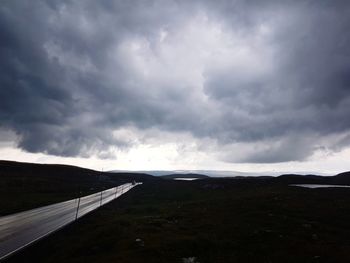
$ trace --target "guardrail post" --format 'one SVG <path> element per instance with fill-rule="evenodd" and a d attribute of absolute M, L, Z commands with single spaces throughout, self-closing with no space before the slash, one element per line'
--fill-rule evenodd
<path fill-rule="evenodd" d="M 80 205 L 80 196 L 78 199 L 78 204 L 76 212 L 75 220 L 77 220 L 78 216 L 79 209 Z"/>
<path fill-rule="evenodd" d="M 115 189 L 115 197 L 116 199 L 117 191 L 117 186 Z"/>
<path fill-rule="evenodd" d="M 103 191 L 101 191 L 100 205 L 101 207 L 102 205 L 102 201 L 103 195 Z"/>

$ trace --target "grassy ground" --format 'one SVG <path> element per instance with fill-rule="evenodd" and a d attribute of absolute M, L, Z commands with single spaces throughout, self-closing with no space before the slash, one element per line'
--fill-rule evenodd
<path fill-rule="evenodd" d="M 209 179 L 191 182 L 161 181 L 148 182 L 132 190 L 125 195 L 47 238 L 8 259 L 7 263 L 23 262 L 183 262 L 183 258 L 195 257 L 197 262 L 347 262 L 350 258 L 350 189 L 306 189 L 273 183 L 263 183 L 254 181 L 220 180 Z"/>

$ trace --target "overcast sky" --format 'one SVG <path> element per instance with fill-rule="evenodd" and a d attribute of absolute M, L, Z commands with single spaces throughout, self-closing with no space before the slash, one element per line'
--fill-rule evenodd
<path fill-rule="evenodd" d="M 0 5 L 0 158 L 22 161 L 68 163 L 99 169 L 202 169 L 256 171 L 306 171 L 339 172 L 350 169 L 350 5 L 348 0 L 338 1 L 217 0 L 213 1 L 163 0 L 39 1 L 3 0 Z"/>

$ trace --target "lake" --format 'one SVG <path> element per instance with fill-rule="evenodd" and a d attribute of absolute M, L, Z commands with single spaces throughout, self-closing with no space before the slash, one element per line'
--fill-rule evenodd
<path fill-rule="evenodd" d="M 289 186 L 295 186 L 299 187 L 312 188 L 312 189 L 317 188 L 350 188 L 350 186 L 344 185 L 330 185 L 314 184 L 292 184 Z"/>
<path fill-rule="evenodd" d="M 174 180 L 180 180 L 187 181 L 191 181 L 199 179 L 200 178 L 174 178 Z"/>

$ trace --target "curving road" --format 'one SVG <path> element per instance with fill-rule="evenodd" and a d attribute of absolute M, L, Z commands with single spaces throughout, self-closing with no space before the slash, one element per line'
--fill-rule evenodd
<path fill-rule="evenodd" d="M 101 206 L 113 200 L 141 183 L 134 184 L 128 183 L 120 186 L 116 187 L 100 192 L 79 198 L 51 205 L 2 217 L 0 217 L 0 260 L 5 258 L 28 245 L 74 221 Z"/>

